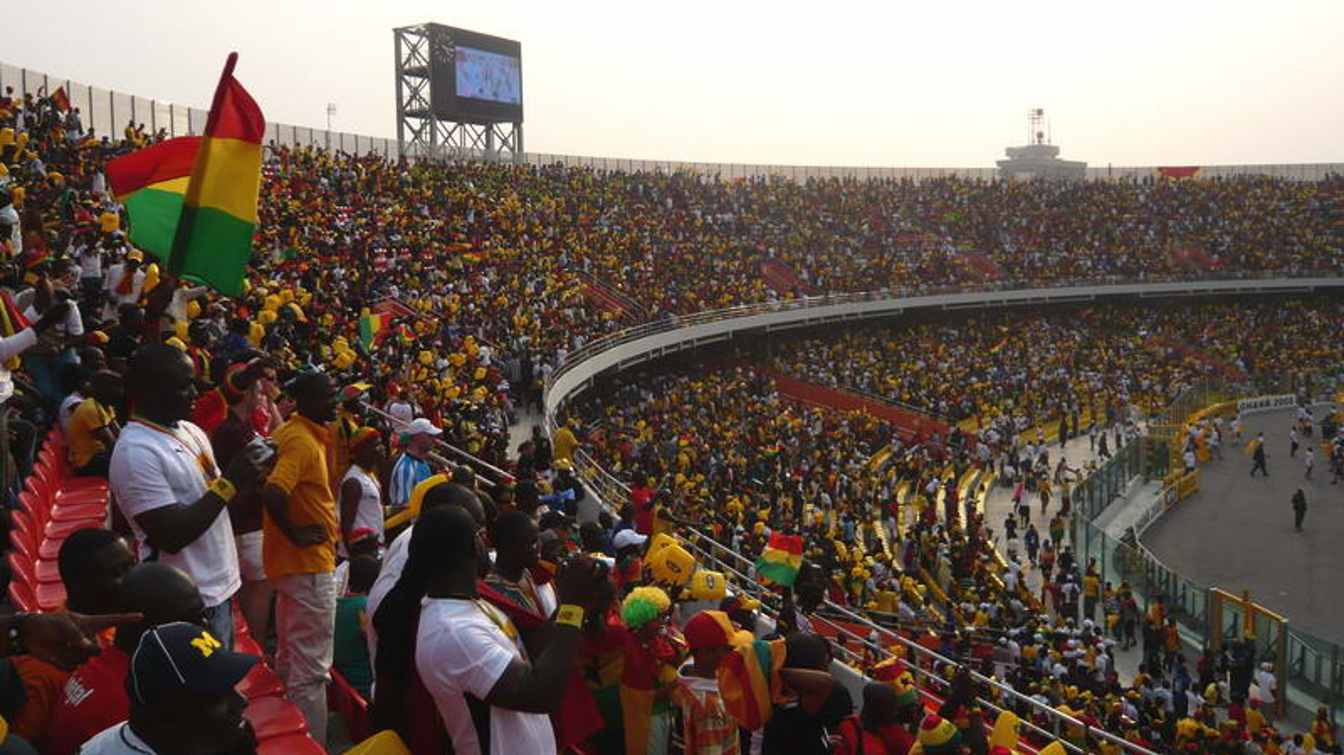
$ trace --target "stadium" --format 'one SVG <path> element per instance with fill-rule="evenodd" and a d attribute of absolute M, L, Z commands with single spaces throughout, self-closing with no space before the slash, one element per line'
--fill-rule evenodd
<path fill-rule="evenodd" d="M 626 753 L 1340 753 L 1335 719 L 1344 709 L 1344 618 L 1332 587 L 1344 564 L 1339 480 L 1344 479 L 1344 163 L 1089 167 L 1060 157 L 1033 107 L 1026 140 L 994 168 L 888 168 L 656 161 L 526 152 L 520 42 L 428 23 L 395 28 L 396 139 L 269 122 L 230 55 L 208 108 L 185 107 L 0 62 L 0 421 L 6 429 L 6 686 L 0 688 L 0 752 L 375 753 L 501 752 Z"/>

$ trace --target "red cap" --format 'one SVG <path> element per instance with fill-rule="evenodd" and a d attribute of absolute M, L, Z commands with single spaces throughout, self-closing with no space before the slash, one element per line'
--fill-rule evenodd
<path fill-rule="evenodd" d="M 710 611 L 706 610 L 696 614 L 689 619 L 683 628 L 683 633 L 688 645 L 691 650 L 731 646 L 735 630 L 727 614 L 721 611 Z"/>

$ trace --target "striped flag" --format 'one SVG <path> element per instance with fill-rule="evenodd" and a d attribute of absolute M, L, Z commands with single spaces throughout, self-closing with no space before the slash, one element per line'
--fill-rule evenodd
<path fill-rule="evenodd" d="M 771 534 L 767 547 L 762 552 L 755 565 L 758 575 L 767 578 L 772 582 L 784 586 L 792 586 L 796 580 L 802 562 L 802 538 L 798 535 L 787 535 L 776 532 Z"/>
<path fill-rule="evenodd" d="M 113 160 L 107 164 L 107 177 L 115 197 L 126 207 L 130 225 L 129 240 L 133 245 L 166 261 L 170 254 L 182 209 L 183 200 L 202 138 L 198 136 L 185 136 L 164 141 Z"/>
<path fill-rule="evenodd" d="M 753 731 L 760 729 L 770 718 L 775 700 L 784 692 L 780 674 L 786 655 L 785 640 L 772 641 L 756 640 L 748 645 L 738 648 L 721 662 L 716 674 L 725 711 L 743 728 Z"/>
<path fill-rule="evenodd" d="M 262 143 L 265 127 L 264 116 L 251 96 L 233 76 L 238 54 L 230 53 L 215 92 L 210 113 L 185 192 L 182 214 L 178 223 L 167 267 L 170 274 L 207 284 L 227 296 L 237 296 L 242 293 L 245 270 L 251 255 L 251 242 L 257 222 L 257 205 L 261 179 Z"/>
<path fill-rule="evenodd" d="M 382 331 L 389 326 L 389 318 L 383 314 L 370 313 L 361 315 L 359 322 L 359 337 L 361 345 L 366 353 L 371 352 Z"/>

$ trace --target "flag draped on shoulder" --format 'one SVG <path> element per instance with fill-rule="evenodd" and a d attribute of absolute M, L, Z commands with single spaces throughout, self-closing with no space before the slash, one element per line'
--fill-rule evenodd
<path fill-rule="evenodd" d="M 251 254 L 251 242 L 258 219 L 257 208 L 261 177 L 262 146 L 265 130 L 263 114 L 251 96 L 233 76 L 238 54 L 231 52 L 217 86 L 205 130 L 195 155 L 167 265 L 169 273 L 206 284 L 226 295 L 236 296 L 242 293 L 245 270 Z"/>
<path fill-rule="evenodd" d="M 786 659 L 786 645 L 784 640 L 767 641 L 756 640 L 748 644 L 737 648 L 720 663 L 716 675 L 725 710 L 741 727 L 753 731 L 760 729 L 772 716 L 774 702 L 783 695 L 783 686 L 780 671 Z"/>
<path fill-rule="evenodd" d="M 125 207 L 129 218 L 129 239 L 132 244 L 166 262 L 171 251 L 186 192 L 202 136 L 185 136 L 164 141 L 110 161 L 106 169 L 108 181 L 114 195 Z"/>

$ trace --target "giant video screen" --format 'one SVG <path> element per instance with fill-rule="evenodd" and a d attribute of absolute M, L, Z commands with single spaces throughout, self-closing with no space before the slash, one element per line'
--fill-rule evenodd
<path fill-rule="evenodd" d="M 431 29 L 431 59 L 433 63 L 432 106 L 439 117 L 468 122 L 522 122 L 523 99 L 520 42 L 452 27 L 434 25 Z"/>

